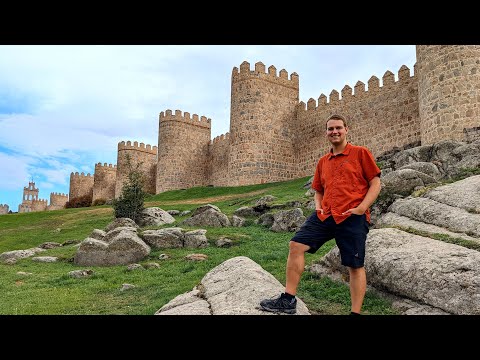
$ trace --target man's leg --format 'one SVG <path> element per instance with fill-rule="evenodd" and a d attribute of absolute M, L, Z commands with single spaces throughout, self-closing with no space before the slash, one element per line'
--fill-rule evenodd
<path fill-rule="evenodd" d="M 280 294 L 278 298 L 265 299 L 260 302 L 260 306 L 265 310 L 275 312 L 282 312 L 292 314 L 296 313 L 296 305 L 297 301 L 295 296 L 297 291 L 297 287 L 304 269 L 305 260 L 303 255 L 307 251 L 313 253 L 322 245 L 333 237 L 334 229 L 332 224 L 335 224 L 333 219 L 329 222 L 322 223 L 318 218 L 315 211 L 302 226 L 300 230 L 296 232 L 289 244 L 289 253 L 286 268 L 286 282 L 285 293 Z"/>
<path fill-rule="evenodd" d="M 351 305 L 351 312 L 360 313 L 362 306 L 366 290 L 366 278 L 365 267 L 355 268 L 348 267 L 350 278 L 350 283 Z"/>
<path fill-rule="evenodd" d="M 300 281 L 301 276 L 304 270 L 305 262 L 305 258 L 304 254 L 311 247 L 294 241 L 290 241 L 289 249 L 289 253 L 287 261 L 286 270 L 286 287 L 285 292 L 291 295 L 296 295 L 297 287 Z"/>

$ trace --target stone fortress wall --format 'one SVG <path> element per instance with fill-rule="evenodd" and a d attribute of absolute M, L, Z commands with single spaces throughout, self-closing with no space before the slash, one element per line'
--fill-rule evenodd
<path fill-rule="evenodd" d="M 95 165 L 94 179 L 93 188 L 93 195 L 92 202 L 99 199 L 110 200 L 115 197 L 115 188 L 116 180 L 117 166 L 115 165 L 104 163 L 103 166 L 100 162 Z"/>
<path fill-rule="evenodd" d="M 416 76 L 411 76 L 410 71 L 405 65 L 398 70 L 398 81 L 391 71 L 386 71 L 382 78 L 382 87 L 380 81 L 375 75 L 368 80 L 368 91 L 363 82 L 359 81 L 355 84 L 354 89 L 347 85 L 341 90 L 341 96 L 336 90 L 332 90 L 327 101 L 327 97 L 323 94 L 319 95 L 318 102 L 311 97 L 306 104 L 300 101 L 297 114 L 297 127 L 295 143 L 296 162 L 298 166 L 298 177 L 306 176 L 312 173 L 320 156 L 328 152 L 329 144 L 325 137 L 325 118 L 334 113 L 342 114 L 346 117 L 349 130 L 348 138 L 353 144 L 366 146 L 377 156 L 393 148 L 413 144 L 420 145 L 421 138 L 420 131 L 420 121 L 418 109 L 418 96 Z"/>
<path fill-rule="evenodd" d="M 83 196 L 93 196 L 94 177 L 89 172 L 86 176 L 84 172 L 79 173 L 77 172 L 73 173 L 73 171 L 70 176 L 70 181 L 69 196 L 70 200 Z"/>
<path fill-rule="evenodd" d="M 0 204 L 0 215 L 4 214 L 8 214 L 9 210 L 9 206 L 6 204 Z"/>
<path fill-rule="evenodd" d="M 418 86 L 419 98 L 420 128 L 422 136 L 422 144 L 427 145 L 445 139 L 462 140 L 475 129 L 477 134 L 480 123 L 480 45 L 434 46 L 416 45 L 416 53 L 419 75 Z"/>
<path fill-rule="evenodd" d="M 93 190 L 104 191 L 111 196 L 111 189 L 115 180 L 115 197 L 119 196 L 128 171 L 125 165 L 127 153 L 133 164 L 141 163 L 146 180 L 145 190 L 150 193 L 199 186 L 235 186 L 288 180 L 313 174 L 317 160 L 330 148 L 325 136 L 325 119 L 336 112 L 346 117 L 350 131 L 349 140 L 356 145 L 367 146 L 376 157 L 394 148 L 424 145 L 448 139 L 471 141 L 480 138 L 480 45 L 416 45 L 417 62 L 412 71 L 404 65 L 395 74 L 388 69 L 380 79 L 373 75 L 366 83 L 359 81 L 352 87 L 346 84 L 341 91 L 332 90 L 328 97 L 322 93 L 317 100 L 310 98 L 306 103 L 299 99 L 299 75 L 294 72 L 289 75 L 285 68 L 279 71 L 273 66 L 266 67 L 259 61 L 252 68 L 246 60 L 238 68 L 234 66 L 231 77 L 231 98 L 230 131 L 211 140 L 211 119 L 179 110 L 161 112 L 159 116 L 158 147 L 122 141 L 118 145 L 116 176 L 112 175 L 114 167 L 108 169 L 110 176 L 105 181 L 105 166 L 96 166 L 95 176 L 72 174 L 70 180 L 70 199 Z"/>
<path fill-rule="evenodd" d="M 203 186 L 208 175 L 208 149 L 211 136 L 211 119 L 193 114 L 190 118 L 190 113 L 186 112 L 182 114 L 181 110 L 176 110 L 173 115 L 171 110 L 167 110 L 159 114 L 158 155 L 158 161 L 156 171 L 156 188 L 153 193 L 159 193 L 168 190 L 186 188 L 196 186 Z"/>
<path fill-rule="evenodd" d="M 451 139 L 470 141 L 480 138 L 480 46 L 450 45 L 416 45 L 417 61 L 412 71 L 404 65 L 395 74 L 388 69 L 380 79 L 373 75 L 366 83 L 359 81 L 352 87 L 346 84 L 341 91 L 332 90 L 328 97 L 322 93 L 317 100 L 311 98 L 305 103 L 299 99 L 299 75 L 294 72 L 289 75 L 285 68 L 279 71 L 273 66 L 266 67 L 259 61 L 252 67 L 245 61 L 233 69 L 231 79 L 231 98 L 230 131 L 210 140 L 211 120 L 179 110 L 161 112 L 159 118 L 158 148 L 156 172 L 156 193 L 195 186 L 234 186 L 288 180 L 313 174 L 318 159 L 328 151 L 329 144 L 325 137 L 325 118 L 334 113 L 340 113 L 348 119 L 349 140 L 354 144 L 368 147 L 376 157 L 397 147 L 410 147 Z M 119 185 L 117 168 L 117 190 Z"/>
<path fill-rule="evenodd" d="M 207 171 L 202 185 L 233 186 L 285 180 L 311 175 L 319 158 L 328 151 L 329 144 L 325 137 L 325 118 L 334 113 L 339 113 L 347 117 L 350 130 L 349 139 L 354 144 L 368 147 L 376 157 L 396 147 L 405 147 L 422 145 L 449 139 L 472 141 L 480 138 L 480 46 L 450 45 L 437 45 L 429 46 L 417 45 L 417 61 L 412 72 L 405 64 L 397 71 L 397 76 L 388 69 L 380 79 L 373 75 L 366 83 L 358 81 L 353 88 L 346 84 L 340 92 L 332 90 L 328 97 L 322 93 L 317 100 L 310 98 L 306 103 L 299 100 L 299 76 L 282 69 L 278 74 L 274 66 L 265 69 L 265 65 L 258 61 L 251 70 L 249 62 L 244 62 L 232 71 L 230 131 L 211 140 L 207 150 L 203 155 L 196 154 L 199 164 L 203 164 L 203 158 L 207 158 Z M 175 137 L 161 136 L 160 128 L 159 145 L 159 159 L 167 154 L 175 145 L 189 137 L 190 133 Z M 171 181 L 163 181 L 170 176 L 175 180 L 176 173 L 190 171 L 187 165 L 172 172 L 165 168 L 163 178 L 157 177 L 157 193 L 175 188 Z M 169 153 L 171 163 L 183 164 L 181 152 Z M 198 186 L 198 178 L 195 183 L 182 181 L 182 187 Z"/>
<path fill-rule="evenodd" d="M 123 185 L 128 178 L 129 168 L 134 169 L 138 166 L 138 170 L 142 172 L 144 176 L 144 185 L 143 190 L 151 194 L 155 194 L 155 184 L 157 160 L 157 147 L 134 141 L 133 146 L 130 140 L 126 142 L 123 141 L 118 144 L 117 163 L 117 168 L 115 186 L 115 198 L 118 198 L 121 194 Z"/>
<path fill-rule="evenodd" d="M 56 210 L 63 209 L 68 201 L 69 197 L 68 194 L 52 192 L 51 194 L 50 192 L 50 205 L 48 205 L 47 210 Z"/>

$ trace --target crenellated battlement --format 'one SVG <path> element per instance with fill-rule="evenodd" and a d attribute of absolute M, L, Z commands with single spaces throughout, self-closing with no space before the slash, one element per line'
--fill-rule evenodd
<path fill-rule="evenodd" d="M 102 163 L 99 162 L 95 164 L 95 171 L 99 170 L 116 171 L 117 165 L 113 164 L 108 164 L 107 166 L 107 163 L 103 163 L 103 166 Z"/>
<path fill-rule="evenodd" d="M 68 194 L 62 193 L 53 192 L 49 194 L 51 195 L 49 196 L 57 196 L 64 197 L 68 197 Z"/>
<path fill-rule="evenodd" d="M 209 144 L 211 145 L 220 142 L 231 139 L 230 138 L 230 133 L 228 132 L 225 134 L 224 134 L 217 136 L 211 140 Z"/>
<path fill-rule="evenodd" d="M 75 178 L 90 178 L 93 176 L 90 173 L 89 174 L 88 172 L 86 176 L 84 172 L 81 172 L 79 175 L 79 172 L 71 172 L 71 179 L 72 177 Z"/>
<path fill-rule="evenodd" d="M 341 99 L 339 92 L 334 89 L 330 92 L 328 99 L 326 95 L 321 94 L 318 99 L 318 106 L 316 100 L 312 98 L 309 99 L 306 104 L 302 101 L 299 102 L 298 109 L 305 111 L 312 111 L 321 109 L 331 105 L 339 105 L 347 103 L 354 100 L 371 96 L 376 96 L 381 95 L 383 91 L 388 91 L 397 86 L 403 86 L 416 76 L 410 76 L 410 69 L 403 64 L 398 71 L 398 81 L 395 80 L 395 76 L 391 71 L 387 70 L 382 77 L 382 85 L 381 87 L 379 77 L 373 76 L 368 80 L 368 90 L 365 89 L 365 83 L 358 81 L 355 85 L 353 90 L 349 85 L 345 85 L 341 91 Z"/>
<path fill-rule="evenodd" d="M 32 200 L 32 204 L 38 203 L 39 204 L 45 204 L 45 206 L 48 202 L 48 200 L 44 199 L 39 199 L 35 200 Z"/>
<path fill-rule="evenodd" d="M 118 151 L 125 150 L 132 150 L 139 151 L 151 154 L 157 154 L 157 146 L 152 146 L 148 144 L 146 145 L 143 143 L 138 144 L 138 141 L 134 141 L 132 146 L 132 142 L 130 141 L 124 142 L 126 141 L 122 141 L 118 143 Z M 105 165 L 107 163 L 104 163 L 104 167 Z"/>
<path fill-rule="evenodd" d="M 232 83 L 238 82 L 253 78 L 257 78 L 259 79 L 295 89 L 299 89 L 299 75 L 295 72 L 291 73 L 289 80 L 288 73 L 285 69 L 281 69 L 278 75 L 275 66 L 271 65 L 266 72 L 265 65 L 261 62 L 255 63 L 254 70 L 250 70 L 250 62 L 244 61 L 240 66 L 240 68 L 234 67 L 232 71 Z"/>
<path fill-rule="evenodd" d="M 172 110 L 168 109 L 164 112 L 162 111 L 159 115 L 159 123 L 170 121 L 175 121 L 191 125 L 193 125 L 209 129 L 211 128 L 211 119 L 204 116 L 200 116 L 197 114 L 193 114 L 191 117 L 189 112 L 184 112 L 183 115 L 181 110 L 175 110 L 175 114 L 172 114 Z"/>

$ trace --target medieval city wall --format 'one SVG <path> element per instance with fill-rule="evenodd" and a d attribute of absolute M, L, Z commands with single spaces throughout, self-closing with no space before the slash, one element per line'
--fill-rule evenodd
<path fill-rule="evenodd" d="M 50 192 L 50 205 L 47 206 L 47 210 L 57 210 L 65 208 L 65 206 L 68 200 L 68 194 L 52 192 L 51 194 Z"/>
<path fill-rule="evenodd" d="M 163 110 L 159 116 L 158 153 L 158 157 L 156 183 L 156 193 L 176 189 L 207 185 L 207 176 L 208 148 L 211 136 L 211 119 L 204 116 L 199 117 L 196 113 L 191 118 L 189 112 L 182 112 L 176 109 L 174 115 L 171 110 L 166 110 L 164 114 Z"/>
<path fill-rule="evenodd" d="M 100 162 L 95 165 L 94 179 L 93 194 L 92 203 L 98 199 L 111 200 L 115 198 L 116 174 L 117 170 L 117 166 L 115 165 L 104 163 L 103 166 Z"/>
<path fill-rule="evenodd" d="M 70 180 L 69 197 L 70 201 L 76 198 L 87 195 L 92 197 L 93 191 L 94 178 L 89 172 L 86 176 L 83 171 L 79 174 L 78 172 L 73 173 L 73 171 L 70 176 Z"/>
<path fill-rule="evenodd" d="M 144 183 L 143 190 L 150 194 L 155 194 L 156 163 L 157 161 L 157 146 L 152 146 L 148 144 L 140 143 L 134 141 L 132 146 L 131 140 L 126 142 L 122 141 L 118 145 L 116 178 L 115 185 L 115 198 L 118 198 L 121 194 L 124 183 L 128 180 L 128 173 L 132 170 L 138 169 L 144 176 Z"/>
<path fill-rule="evenodd" d="M 234 186 L 287 180 L 312 175 L 318 159 L 328 151 L 330 145 L 326 138 L 325 121 L 334 112 L 346 117 L 349 128 L 348 140 L 354 144 L 368 147 L 376 158 L 394 148 L 429 144 L 448 139 L 472 141 L 480 138 L 480 45 L 417 45 L 417 63 L 412 71 L 403 65 L 396 74 L 387 70 L 380 79 L 373 75 L 366 83 L 358 81 L 353 88 L 347 84 L 340 92 L 332 90 L 328 97 L 323 94 L 316 100 L 312 98 L 305 103 L 299 101 L 299 77 L 295 72 L 289 76 L 285 68 L 278 72 L 274 66 L 267 67 L 261 62 L 255 63 L 253 71 L 246 60 L 232 71 L 231 94 L 230 131 L 211 140 L 211 120 L 178 110 L 161 112 L 159 116 L 158 148 L 136 143 L 119 142 L 115 189 L 115 197 L 119 196 L 126 173 L 125 164 L 126 154 L 131 154 L 133 164 L 144 162 L 142 170 L 147 179 L 147 192 L 158 193 L 169 190 L 209 185 L 222 186 Z M 81 185 L 71 177 L 70 200 L 81 189 L 94 185 Z"/>
<path fill-rule="evenodd" d="M 18 209 L 18 213 L 30 212 L 32 211 L 30 203 L 20 203 Z"/>
<path fill-rule="evenodd" d="M 368 82 L 368 90 L 365 89 L 365 84 L 359 80 L 353 89 L 347 85 L 341 90 L 341 95 L 334 89 L 330 94 L 329 99 L 323 94 L 318 98 L 318 103 L 312 98 L 306 103 L 300 102 L 298 109 L 296 121 L 298 125 L 294 142 L 298 172 L 297 177 L 312 175 L 318 160 L 331 147 L 326 137 L 326 119 L 332 114 L 337 113 L 343 115 L 347 120 L 349 131 L 347 138 L 352 144 L 368 147 L 375 157 L 393 148 L 415 143 L 419 146 L 420 136 L 420 125 L 418 107 L 417 77 L 410 75 L 410 71 L 406 66 L 402 66 L 398 72 L 398 81 L 392 72 L 387 71 L 382 78 L 382 87 L 378 78 L 373 75 Z"/>
<path fill-rule="evenodd" d="M 207 182 L 208 185 L 223 186 L 227 186 L 229 182 L 228 169 L 228 164 L 230 153 L 230 133 L 226 133 L 216 137 L 209 143 L 208 171 Z"/>
<path fill-rule="evenodd" d="M 6 204 L 0 204 L 0 215 L 3 214 L 8 214 L 9 210 L 9 206 Z"/>
<path fill-rule="evenodd" d="M 479 126 L 480 108 L 480 45 L 416 45 L 417 62 L 419 70 L 419 92 L 422 140 L 423 145 L 431 144 L 438 141 L 450 139 L 454 140 L 465 141 L 465 135 L 471 133 L 466 131 Z"/>
<path fill-rule="evenodd" d="M 230 134 L 229 174 L 228 185 L 234 186 L 288 180 L 297 176 L 293 144 L 294 128 L 293 121 L 299 99 L 299 79 L 297 74 L 293 73 L 288 78 L 288 73 L 284 68 L 278 72 L 272 64 L 266 72 L 264 64 L 258 61 L 255 65 L 254 70 L 250 70 L 250 64 L 244 60 L 239 69 L 235 67 L 232 72 Z"/>
<path fill-rule="evenodd" d="M 43 211 L 46 211 L 47 209 L 48 201 L 45 199 L 38 199 L 40 200 L 36 200 L 32 201 L 31 206 L 30 204 L 31 212 Z"/>

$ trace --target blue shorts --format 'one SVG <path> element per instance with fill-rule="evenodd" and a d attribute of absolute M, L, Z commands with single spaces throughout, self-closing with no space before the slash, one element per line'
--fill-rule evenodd
<path fill-rule="evenodd" d="M 353 268 L 359 268 L 364 266 L 365 248 L 366 238 L 369 231 L 369 225 L 366 219 L 366 215 L 357 215 L 353 214 L 339 224 L 334 223 L 333 215 L 329 217 L 322 222 L 318 217 L 315 211 L 295 234 L 291 240 L 311 247 L 307 252 L 314 253 L 326 242 L 334 238 L 340 251 L 341 261 L 342 265 Z"/>

